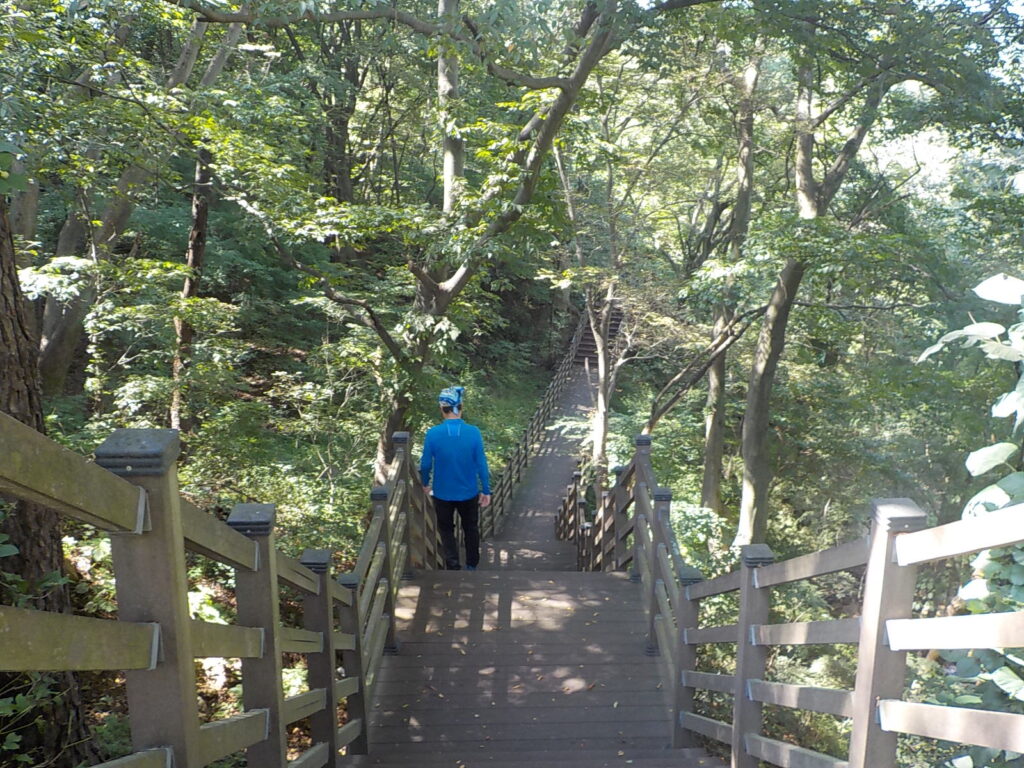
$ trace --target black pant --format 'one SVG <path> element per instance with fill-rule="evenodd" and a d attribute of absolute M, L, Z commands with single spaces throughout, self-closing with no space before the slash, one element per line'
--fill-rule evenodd
<path fill-rule="evenodd" d="M 458 512 L 463 532 L 466 551 L 466 566 L 475 567 L 479 564 L 479 546 L 480 542 L 478 496 L 460 501 L 450 501 L 434 497 L 434 506 L 445 555 L 446 569 L 457 570 L 461 568 L 458 548 L 455 536 L 454 519 L 456 510 Z"/>

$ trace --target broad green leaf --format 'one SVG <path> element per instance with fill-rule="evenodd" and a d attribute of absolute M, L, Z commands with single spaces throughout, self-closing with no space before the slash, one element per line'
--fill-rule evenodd
<path fill-rule="evenodd" d="M 1000 324 L 992 322 L 978 322 L 967 326 L 962 329 L 965 336 L 989 339 L 997 337 L 1006 331 L 1005 327 Z"/>
<path fill-rule="evenodd" d="M 986 676 L 1009 696 L 1018 700 L 1024 701 L 1024 683 L 1019 676 L 1008 667 L 1004 666 Z"/>
<path fill-rule="evenodd" d="M 1024 280 L 1001 273 L 984 281 L 974 288 L 974 292 L 982 299 L 1010 305 L 1020 305 L 1024 296 Z"/>
<path fill-rule="evenodd" d="M 19 550 L 16 546 L 9 544 L 0 544 L 0 558 L 5 557 L 11 556 L 17 554 Z"/>
<path fill-rule="evenodd" d="M 1002 442 L 972 452 L 965 461 L 965 465 L 971 476 L 978 476 L 1005 462 L 1017 452 L 1017 447 L 1014 443 Z"/>

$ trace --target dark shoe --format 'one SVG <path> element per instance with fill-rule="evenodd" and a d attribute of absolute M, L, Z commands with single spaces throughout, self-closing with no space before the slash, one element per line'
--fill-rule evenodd
<path fill-rule="evenodd" d="M 465 570 L 468 571 L 475 571 L 477 570 L 477 566 L 466 565 Z"/>

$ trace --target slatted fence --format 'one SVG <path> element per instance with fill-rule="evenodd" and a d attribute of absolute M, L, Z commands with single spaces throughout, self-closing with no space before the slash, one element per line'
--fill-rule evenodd
<path fill-rule="evenodd" d="M 605 497 L 593 521 L 583 522 L 580 508 L 564 503 L 560 526 L 574 532 L 581 564 L 587 571 L 630 568 L 643 585 L 650 650 L 660 654 L 673 709 L 673 746 L 694 746 L 696 734 L 729 745 L 734 768 L 757 768 L 761 761 L 786 768 L 876 768 L 895 765 L 898 733 L 1024 753 L 1024 715 L 904 701 L 907 653 L 916 651 L 1024 647 L 1024 611 L 935 618 L 912 617 L 917 565 L 1024 542 L 1024 504 L 971 519 L 926 529 L 926 515 L 909 499 L 875 499 L 870 534 L 828 550 L 778 562 L 765 544 L 742 547 L 740 569 L 709 580 L 683 560 L 670 523 L 671 492 L 658 486 L 650 462 L 651 438 L 640 435 L 631 464 L 617 471 L 617 483 Z M 849 569 L 864 573 L 862 606 L 857 618 L 784 624 L 769 624 L 773 588 Z M 858 663 L 853 691 L 765 681 L 768 651 L 777 646 L 847 644 L 857 646 Z M 840 759 L 763 735 L 763 710 L 765 704 L 823 713 L 851 719 L 849 757 Z M 709 597 L 738 592 L 737 622 L 722 626 L 701 626 L 700 605 Z M 711 644 L 735 646 L 735 674 L 728 675 L 697 671 L 698 648 Z M 694 693 L 700 690 L 729 694 L 734 702 L 730 723 L 695 714 Z"/>

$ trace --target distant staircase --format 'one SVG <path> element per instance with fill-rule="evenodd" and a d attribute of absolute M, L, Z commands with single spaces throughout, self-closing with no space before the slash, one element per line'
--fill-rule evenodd
<path fill-rule="evenodd" d="M 574 362 L 579 365 L 588 364 L 595 365 L 597 361 L 597 347 L 590 324 L 585 322 L 583 333 L 577 348 Z M 609 342 L 614 343 L 619 333 L 624 317 L 623 311 L 619 307 L 613 306 L 611 314 L 609 328 Z"/>

